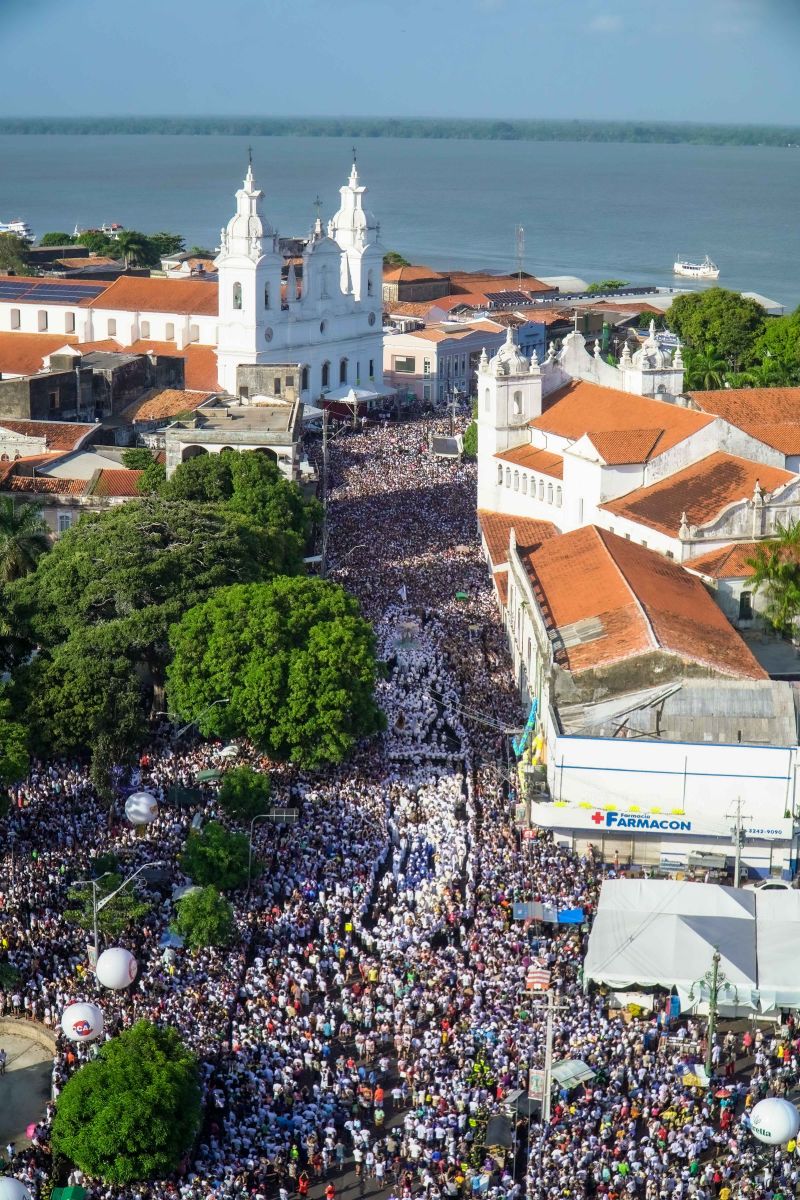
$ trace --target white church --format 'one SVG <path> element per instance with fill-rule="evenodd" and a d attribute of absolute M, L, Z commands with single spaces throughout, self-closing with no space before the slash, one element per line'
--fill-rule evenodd
<path fill-rule="evenodd" d="M 216 279 L 121 277 L 112 282 L 0 277 L 0 378 L 20 376 L 46 369 L 49 355 L 70 346 L 74 352 L 122 349 L 184 356 L 188 386 L 236 395 L 238 365 L 291 364 L 297 366 L 299 399 L 306 401 L 383 392 L 381 294 L 383 250 L 375 217 L 365 207 L 366 188 L 361 184 L 355 160 L 346 183 L 340 189 L 340 206 L 325 227 L 319 216 L 303 249 L 301 281 L 293 265 L 286 266 L 276 230 L 265 216 L 263 191 L 256 185 L 251 162 L 242 186 L 236 193 L 236 211 L 221 233 Z"/>

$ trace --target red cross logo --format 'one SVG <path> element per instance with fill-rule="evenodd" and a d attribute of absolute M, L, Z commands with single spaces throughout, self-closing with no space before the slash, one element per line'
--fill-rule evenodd
<path fill-rule="evenodd" d="M 604 819 L 604 815 L 601 811 L 596 811 L 591 818 L 594 823 L 598 826 L 603 823 Z"/>

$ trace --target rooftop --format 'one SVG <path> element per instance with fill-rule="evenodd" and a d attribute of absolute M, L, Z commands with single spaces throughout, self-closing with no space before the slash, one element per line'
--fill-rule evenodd
<path fill-rule="evenodd" d="M 634 657 L 660 651 L 715 672 L 740 678 L 759 679 L 767 676 L 699 580 L 660 555 L 592 525 L 587 526 L 546 541 L 530 554 L 521 555 L 554 645 L 555 660 L 572 673 L 607 667 Z"/>
<path fill-rule="evenodd" d="M 54 451 L 71 451 L 77 448 L 99 429 L 95 424 L 80 424 L 68 422 L 54 422 L 23 420 L 0 417 L 0 433 L 7 431 L 30 439 L 44 439 L 49 450 Z"/>
<path fill-rule="evenodd" d="M 149 339 L 141 339 L 124 348 L 112 338 L 101 341 L 90 343 L 81 343 L 78 348 L 83 352 L 94 351 L 109 351 L 113 353 L 132 354 L 152 353 L 158 356 L 168 356 L 182 358 L 184 362 L 185 384 L 188 390 L 218 393 L 218 367 L 215 347 L 191 343 L 182 349 L 178 349 L 175 343 L 154 341 Z"/>
<path fill-rule="evenodd" d="M 43 359 L 67 346 L 74 343 L 74 336 L 61 334 L 3 332 L 0 335 L 0 375 L 31 376 L 43 370 Z"/>
<path fill-rule="evenodd" d="M 755 571 L 748 561 L 755 555 L 759 542 L 742 542 L 730 544 L 691 559 L 684 563 L 685 569 L 698 573 L 710 579 L 740 579 L 749 578 Z"/>
<path fill-rule="evenodd" d="M 711 391 L 693 391 L 686 393 L 703 412 L 715 414 L 759 440 L 788 455 L 800 454 L 800 387 L 776 387 L 770 388 L 722 389 Z"/>
<path fill-rule="evenodd" d="M 114 311 L 161 312 L 188 315 L 201 315 L 218 316 L 218 288 L 216 282 L 196 277 L 181 279 L 122 276 L 106 287 L 101 294 L 85 302 L 85 306 Z"/>
<path fill-rule="evenodd" d="M 498 460 L 527 469 L 536 471 L 558 479 L 563 479 L 563 456 L 529 445 L 524 445 L 496 454 Z"/>
<path fill-rule="evenodd" d="M 129 405 L 121 414 L 126 422 L 159 420 L 174 417 L 183 412 L 195 410 L 211 398 L 215 393 L 207 391 L 190 391 L 175 389 L 156 389 Z"/>
<path fill-rule="evenodd" d="M 689 525 L 704 525 L 716 519 L 729 504 L 752 498 L 757 483 L 765 493 L 771 493 L 797 478 L 792 472 L 758 463 L 720 452 L 715 452 L 696 463 L 652 485 L 637 489 L 619 498 L 601 505 L 606 511 L 672 535 L 677 535 L 685 511 Z"/>
<path fill-rule="evenodd" d="M 383 276 L 384 282 L 417 282 L 446 280 L 448 277 L 437 272 L 426 266 L 409 264 L 384 270 Z"/>
<path fill-rule="evenodd" d="M 478 518 L 481 531 L 493 570 L 506 565 L 508 560 L 510 530 L 514 529 L 516 543 L 521 552 L 525 550 L 529 551 L 558 534 L 556 527 L 550 522 L 536 520 L 496 513 L 490 510 L 478 509 Z"/>
<path fill-rule="evenodd" d="M 258 435 L 288 434 L 292 431 L 299 405 L 276 401 L 272 403 L 256 406 L 252 405 L 222 404 L 210 407 L 197 414 L 197 426 L 185 421 L 174 427 L 178 432 L 183 425 L 189 432 L 182 440 L 189 440 L 199 433 L 199 440 L 209 440 L 207 435 L 216 432 L 244 435 L 251 433 Z"/>
<path fill-rule="evenodd" d="M 681 408 L 667 402 L 643 397 L 584 381 L 575 381 L 546 396 L 544 413 L 530 422 L 530 426 L 575 441 L 587 433 L 596 446 L 596 434 L 615 434 L 614 438 L 600 439 L 601 443 L 616 462 L 645 462 L 678 444 L 712 422 L 715 417 Z"/>

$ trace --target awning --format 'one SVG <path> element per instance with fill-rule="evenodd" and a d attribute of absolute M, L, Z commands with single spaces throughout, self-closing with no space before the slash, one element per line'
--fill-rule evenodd
<path fill-rule="evenodd" d="M 571 1089 L 591 1080 L 595 1077 L 596 1072 L 581 1060 L 565 1060 L 554 1065 L 552 1069 L 552 1079 L 562 1087 L 567 1089 Z"/>

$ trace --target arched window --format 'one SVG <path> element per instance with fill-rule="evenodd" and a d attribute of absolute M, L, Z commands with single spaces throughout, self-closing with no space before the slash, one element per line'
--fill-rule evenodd
<path fill-rule="evenodd" d="M 0 462 L 8 462 L 9 460 L 9 456 L 7 453 L 3 453 L 0 457 Z"/>
<path fill-rule="evenodd" d="M 484 395 L 484 409 L 487 414 L 490 410 L 490 389 L 486 388 Z"/>
<path fill-rule="evenodd" d="M 374 274 L 372 269 L 369 269 L 367 276 L 367 295 L 372 297 L 374 290 Z"/>
<path fill-rule="evenodd" d="M 303 366 L 301 372 L 301 390 L 304 391 L 308 390 L 309 384 L 309 370 L 308 366 Z"/>
<path fill-rule="evenodd" d="M 523 495 L 527 495 L 528 487 L 528 479 L 527 475 L 523 473 L 522 478 L 522 491 Z"/>
<path fill-rule="evenodd" d="M 347 358 L 343 358 L 340 360 L 339 377 L 339 385 L 347 383 L 347 366 L 348 362 Z"/>
<path fill-rule="evenodd" d="M 264 290 L 264 308 L 269 310 L 270 306 L 270 287 L 269 283 L 265 283 Z"/>
<path fill-rule="evenodd" d="M 326 388 L 330 386 L 330 363 L 327 361 L 323 363 L 322 368 L 321 384 L 322 388 Z"/>
<path fill-rule="evenodd" d="M 503 468 L 502 464 L 498 464 L 498 484 L 502 486 L 503 480 Z"/>
<path fill-rule="evenodd" d="M 547 502 L 552 505 L 553 501 L 553 487 L 552 483 L 548 483 L 547 488 Z"/>
<path fill-rule="evenodd" d="M 541 502 L 544 498 L 544 482 L 541 478 L 539 481 L 539 499 Z"/>
<path fill-rule="evenodd" d="M 232 301 L 234 310 L 242 310 L 242 286 L 240 282 L 236 282 L 233 284 L 232 295 Z"/>
<path fill-rule="evenodd" d="M 329 298 L 328 285 L 328 281 L 329 269 L 327 264 L 323 264 L 320 274 L 320 298 L 324 299 Z"/>
<path fill-rule="evenodd" d="M 515 391 L 513 398 L 513 414 L 516 418 L 522 415 L 522 391 Z"/>
<path fill-rule="evenodd" d="M 505 486 L 511 488 L 511 468 L 507 466 L 505 474 Z"/>
<path fill-rule="evenodd" d="M 556 505 L 561 508 L 562 505 L 562 489 L 559 485 L 556 490 Z"/>
<path fill-rule="evenodd" d="M 513 482 L 514 490 L 517 491 L 519 490 L 519 471 L 514 471 Z"/>

